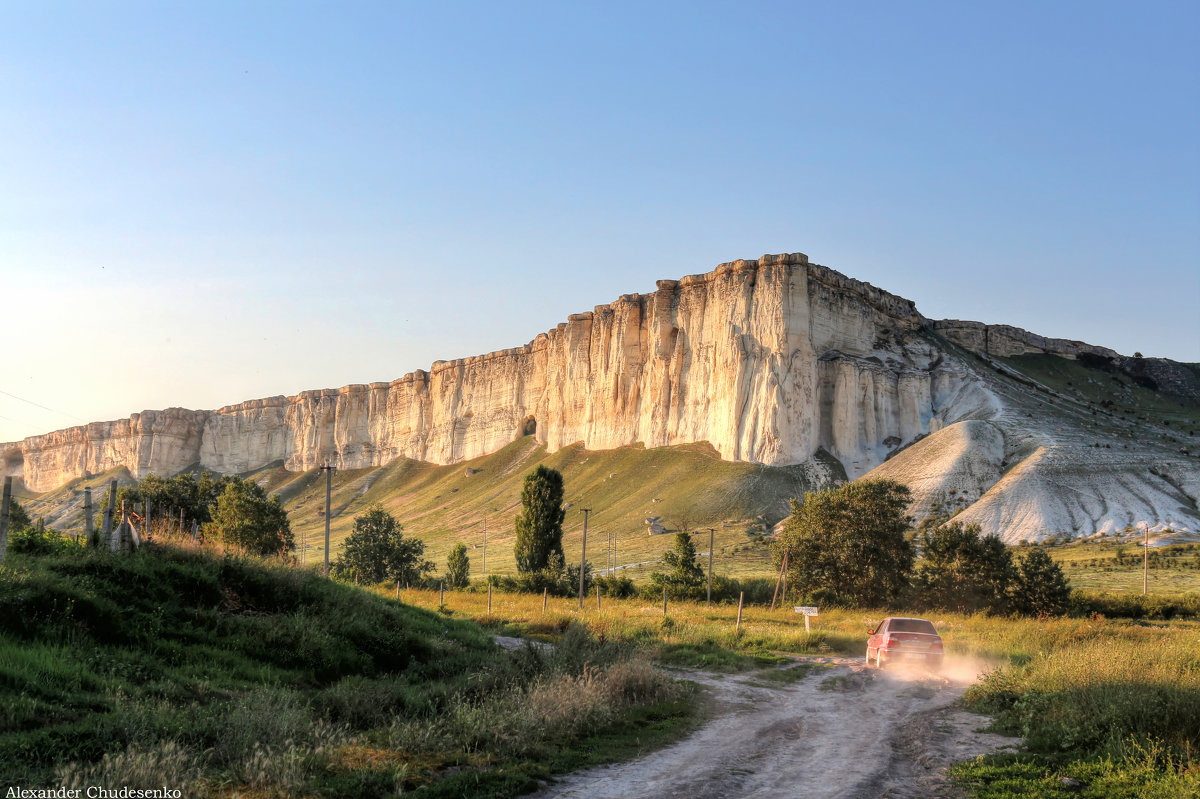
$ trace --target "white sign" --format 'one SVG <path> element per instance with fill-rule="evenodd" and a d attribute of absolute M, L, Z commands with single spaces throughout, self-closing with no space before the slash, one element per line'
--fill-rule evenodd
<path fill-rule="evenodd" d="M 802 614 L 806 616 L 818 616 L 818 607 L 799 606 L 795 606 L 794 611 L 799 614 Z"/>

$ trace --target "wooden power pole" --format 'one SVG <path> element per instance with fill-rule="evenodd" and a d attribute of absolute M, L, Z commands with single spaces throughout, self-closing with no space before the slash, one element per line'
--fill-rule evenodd
<path fill-rule="evenodd" d="M 13 480 L 12 476 L 5 476 L 3 485 L 2 498 L 0 501 L 0 563 L 5 560 L 6 554 L 10 520 L 9 522 L 11 504 L 12 490 L 12 484 Z"/>
<path fill-rule="evenodd" d="M 325 512 L 324 559 L 324 576 L 328 578 L 330 571 L 330 525 L 332 472 L 336 470 L 336 467 L 327 464 L 317 468 L 320 471 L 325 471 L 326 477 Z"/>
<path fill-rule="evenodd" d="M 711 606 L 712 580 L 713 553 L 715 528 L 709 527 L 710 537 L 708 559 L 707 601 L 707 605 Z"/>
<path fill-rule="evenodd" d="M 583 534 L 582 538 L 580 576 L 578 600 L 579 604 L 579 609 L 582 610 L 583 606 L 584 583 L 586 558 L 586 544 L 588 524 L 588 517 L 591 509 L 585 507 L 582 511 L 584 515 Z"/>
<path fill-rule="evenodd" d="M 1149 549 L 1148 540 L 1148 533 L 1149 527 L 1148 522 L 1143 523 L 1144 535 L 1144 565 L 1143 594 L 1148 595 L 1148 553 Z"/>

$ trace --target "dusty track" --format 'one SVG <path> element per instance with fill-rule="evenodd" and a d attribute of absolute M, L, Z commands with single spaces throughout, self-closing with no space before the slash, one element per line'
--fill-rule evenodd
<path fill-rule="evenodd" d="M 682 799 L 727 799 L 733 797 L 829 799 L 920 799 L 961 796 L 944 775 L 949 764 L 1015 744 L 1015 740 L 977 731 L 988 721 L 955 706 L 976 670 L 949 668 L 950 678 L 923 673 L 867 669 L 860 658 L 808 658 L 803 661 L 818 664 L 802 681 L 776 688 L 757 675 L 725 676 L 695 672 L 683 675 L 708 687 L 713 717 L 687 739 L 636 761 L 579 772 L 543 789 L 537 798 L 632 799 L 643 797 L 678 797 Z"/>

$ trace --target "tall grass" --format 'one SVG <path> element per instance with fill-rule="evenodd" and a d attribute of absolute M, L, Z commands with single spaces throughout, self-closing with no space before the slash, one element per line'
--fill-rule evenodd
<path fill-rule="evenodd" d="M 0 785 L 169 785 L 199 794 L 247 792 L 259 795 L 385 796 L 418 789 L 429 791 L 466 770 L 478 782 L 494 782 L 495 795 L 507 795 L 551 773 L 532 754 L 562 756 L 583 736 L 611 734 L 654 706 L 681 723 L 688 716 L 676 684 L 616 643 L 599 640 L 585 628 L 566 628 L 557 654 L 502 651 L 472 622 L 418 609 L 277 564 L 153 546 L 127 557 L 84 551 L 61 556 L 14 556 L 0 571 Z M 387 743 L 426 731 L 431 745 L 400 752 Z"/>
<path fill-rule="evenodd" d="M 1200 646 L 1157 630 L 1137 638 L 1088 640 L 1040 655 L 1025 664 L 1000 669 L 969 690 L 968 699 L 978 708 L 999 714 L 1005 727 L 1022 735 L 1029 749 L 1042 752 L 1080 750 L 1118 757 L 1124 754 L 1131 739 L 1144 746 L 1159 741 L 1181 757 L 1190 758 L 1200 745 Z"/>
<path fill-rule="evenodd" d="M 968 692 L 972 708 L 995 715 L 1002 730 L 1024 736 L 1030 753 L 1016 757 L 987 758 L 958 767 L 955 774 L 980 797 L 1060 796 L 1060 776 L 1071 775 L 1086 783 L 1090 796 L 1200 796 L 1200 766 L 1195 755 L 1200 749 L 1200 622 L 1191 619 L 1151 622 L 1135 619 L 1111 619 L 1096 613 L 1084 616 L 1038 619 L 935 613 L 928 615 L 946 641 L 947 651 L 986 665 L 980 683 Z M 541 596 L 494 594 L 490 616 L 485 594 L 447 593 L 443 611 L 497 628 L 550 638 L 567 626 L 586 623 L 597 637 L 645 648 L 666 662 L 720 669 L 741 669 L 789 654 L 862 655 L 868 630 L 884 617 L 904 611 L 825 608 L 806 634 L 802 619 L 789 607 L 773 610 L 760 606 L 744 607 L 741 628 L 735 631 L 736 605 L 670 601 L 665 617 L 661 602 L 602 598 L 599 611 L 592 595 L 580 610 L 576 600 L 550 599 L 543 613 Z M 413 590 L 403 594 L 408 602 L 437 605 L 438 593 Z"/>

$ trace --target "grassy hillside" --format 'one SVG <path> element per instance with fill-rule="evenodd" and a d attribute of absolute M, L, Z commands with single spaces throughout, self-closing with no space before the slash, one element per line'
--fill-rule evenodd
<path fill-rule="evenodd" d="M 493 454 L 447 467 L 401 458 L 379 468 L 337 471 L 333 476 L 331 526 L 332 556 L 336 558 L 342 540 L 352 529 L 354 516 L 378 502 L 399 519 L 407 532 L 426 541 L 427 555 L 443 570 L 447 553 L 460 540 L 468 545 L 473 576 L 480 576 L 483 565 L 483 521 L 488 528 L 486 562 L 489 574 L 514 573 L 513 521 L 519 509 L 523 478 L 541 463 L 564 474 L 567 503 L 564 543 L 568 562 L 578 561 L 582 539 L 583 507 L 591 508 L 587 556 L 597 570 L 607 567 L 610 533 L 615 541 L 616 563 L 635 579 L 670 546 L 676 530 L 714 527 L 716 546 L 736 572 L 757 571 L 766 558 L 760 546 L 754 553 L 742 551 L 788 513 L 788 500 L 845 474 L 831 457 L 820 466 L 769 467 L 723 461 L 708 444 L 647 449 L 638 445 L 605 451 L 588 451 L 578 444 L 549 454 L 528 436 Z M 278 462 L 244 475 L 281 497 L 289 514 L 300 557 L 306 565 L 323 562 L 325 475 L 319 471 L 289 472 Z M 91 485 L 97 505 L 109 479 L 132 483 L 127 470 L 118 470 L 76 481 L 41 496 L 18 491 L 22 504 L 33 517 L 45 516 L 49 525 L 69 533 L 82 528 L 82 487 Z M 657 516 L 669 534 L 649 536 L 645 519 Z"/>
<path fill-rule="evenodd" d="M 74 549 L 61 556 L 12 555 L 0 572 L 0 786 L 179 787 L 187 796 L 275 796 L 380 797 L 415 791 L 417 796 L 514 795 L 552 774 L 655 743 L 689 718 L 681 689 L 644 663 L 568 624 L 554 655 L 502 651 L 477 624 L 410 606 L 295 569 L 153 545 L 126 557 Z M 587 690 L 572 689 L 587 674 Z M 637 728 L 641 744 L 625 731 Z"/>
<path fill-rule="evenodd" d="M 1093 429 L 1100 434 L 1123 436 L 1141 445 L 1155 444 L 1172 451 L 1182 448 L 1195 452 L 1200 441 L 1200 404 L 1176 398 L 1138 383 L 1134 378 L 1116 369 L 1048 355 L 1022 355 L 996 359 L 1054 392 L 1061 398 L 1073 403 L 1085 417 L 1083 429 Z"/>
<path fill-rule="evenodd" d="M 352 530 L 353 517 L 374 503 L 380 503 L 404 524 L 406 531 L 427 541 L 427 553 L 442 569 L 451 546 L 460 541 L 468 544 L 473 576 L 480 576 L 483 558 L 483 523 L 487 522 L 487 572 L 513 573 L 513 520 L 519 510 L 522 479 L 541 463 L 563 473 L 568 504 L 564 541 L 568 561 L 575 562 L 581 554 L 583 507 L 591 508 L 587 555 L 597 569 L 606 566 L 609 536 L 614 535 L 619 566 L 657 560 L 672 543 L 672 535 L 649 536 L 645 519 L 657 516 L 668 531 L 714 527 L 717 551 L 746 544 L 788 513 L 788 502 L 828 476 L 805 466 L 774 468 L 724 461 L 705 444 L 651 449 L 635 446 L 606 451 L 588 451 L 577 444 L 551 454 L 526 437 L 493 454 L 448 467 L 402 459 L 377 469 L 340 471 L 334 475 L 331 528 L 334 557 L 340 540 Z M 305 560 L 316 563 L 323 558 L 325 479 L 321 473 L 290 473 L 277 466 L 247 475 L 282 497 L 290 515 L 298 546 L 310 545 Z"/>

